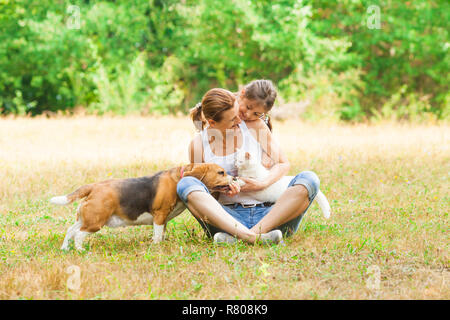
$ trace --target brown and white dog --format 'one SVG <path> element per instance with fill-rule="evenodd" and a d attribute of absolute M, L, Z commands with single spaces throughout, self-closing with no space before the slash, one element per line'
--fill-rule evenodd
<path fill-rule="evenodd" d="M 76 223 L 69 228 L 61 248 L 66 251 L 69 247 L 69 240 L 74 239 L 76 250 L 83 250 L 82 242 L 86 236 L 99 230 L 105 225 L 112 228 L 139 225 L 154 225 L 153 242 L 159 242 L 163 240 L 166 223 L 183 212 L 186 207 L 177 194 L 176 187 L 179 180 L 184 176 L 194 176 L 203 182 L 211 192 L 224 191 L 229 190 L 229 185 L 235 178 L 228 175 L 223 168 L 216 164 L 191 164 L 159 172 L 151 176 L 123 179 L 113 179 L 87 185 L 81 187 L 72 193 L 65 196 L 54 197 L 49 201 L 54 204 L 64 205 L 69 204 L 76 200 L 86 198 L 78 207 Z"/>

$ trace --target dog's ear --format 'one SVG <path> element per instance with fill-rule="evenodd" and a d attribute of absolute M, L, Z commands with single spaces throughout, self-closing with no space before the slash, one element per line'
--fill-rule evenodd
<path fill-rule="evenodd" d="M 184 177 L 185 176 L 193 176 L 199 179 L 200 181 L 204 177 L 208 169 L 208 167 L 207 165 L 197 164 L 191 164 L 185 167 Z"/>
<path fill-rule="evenodd" d="M 192 170 L 195 166 L 197 164 L 192 163 L 190 164 L 189 164 L 185 166 L 184 167 L 184 171 L 185 173 Z"/>
<path fill-rule="evenodd" d="M 251 156 L 249 152 L 246 152 L 245 154 L 245 158 L 246 160 L 250 160 Z"/>

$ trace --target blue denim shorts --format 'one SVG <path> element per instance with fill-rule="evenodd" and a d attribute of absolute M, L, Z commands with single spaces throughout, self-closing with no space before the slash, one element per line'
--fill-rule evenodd
<path fill-rule="evenodd" d="M 305 211 L 297 216 L 297 217 L 276 228 L 282 231 L 285 236 L 290 236 L 296 232 L 304 215 L 313 201 L 319 190 L 320 184 L 320 180 L 314 172 L 310 171 L 304 171 L 294 176 L 287 187 L 300 184 L 305 186 L 308 191 L 309 204 Z M 239 204 L 232 205 L 222 205 L 223 209 L 234 218 L 245 226 L 250 229 L 255 225 L 266 215 L 270 212 L 272 206 L 259 205 L 254 207 L 243 207 Z M 177 185 L 177 194 L 186 205 L 188 201 L 187 196 L 194 191 L 210 192 L 201 181 L 194 177 L 188 176 L 182 178 Z M 194 216 L 201 225 L 208 237 L 212 237 L 216 232 L 222 232 L 222 230 L 199 219 Z"/>

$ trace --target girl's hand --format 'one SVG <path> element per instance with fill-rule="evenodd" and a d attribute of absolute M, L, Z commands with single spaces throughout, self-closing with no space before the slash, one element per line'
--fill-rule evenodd
<path fill-rule="evenodd" d="M 234 181 L 229 184 L 231 190 L 227 192 L 226 193 L 227 196 L 232 197 L 239 193 L 241 189 L 237 181 Z"/>
<path fill-rule="evenodd" d="M 273 168 L 271 167 L 276 163 L 269 157 L 268 157 L 266 153 L 263 153 L 263 155 L 261 161 L 262 165 L 266 168 L 269 169 Z"/>
<path fill-rule="evenodd" d="M 264 189 L 268 186 L 262 181 L 260 181 L 255 179 L 239 177 L 239 179 L 240 179 L 246 183 L 239 189 L 243 192 L 259 191 Z"/>

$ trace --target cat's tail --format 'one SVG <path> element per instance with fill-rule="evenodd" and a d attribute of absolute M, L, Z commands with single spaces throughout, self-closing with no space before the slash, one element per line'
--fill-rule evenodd
<path fill-rule="evenodd" d="M 327 199 L 323 193 L 319 190 L 315 198 L 315 199 L 320 207 L 325 218 L 328 219 L 330 216 L 330 211 L 331 211 L 329 203 Z"/>

